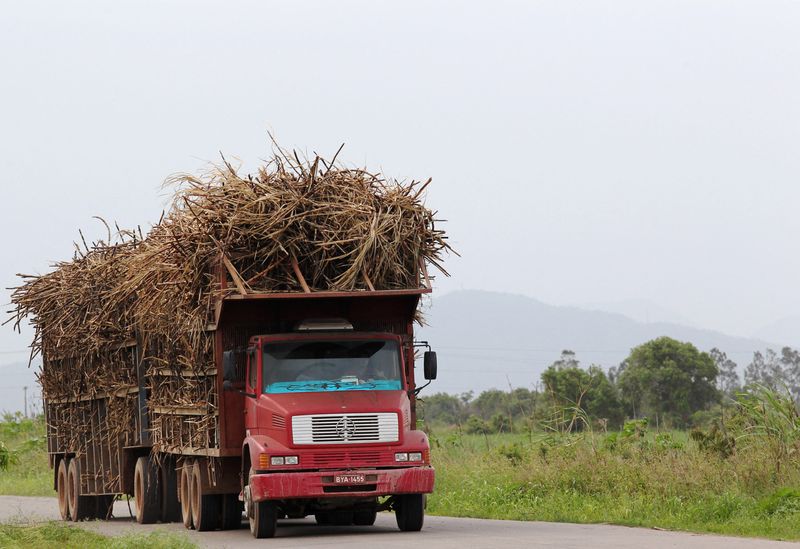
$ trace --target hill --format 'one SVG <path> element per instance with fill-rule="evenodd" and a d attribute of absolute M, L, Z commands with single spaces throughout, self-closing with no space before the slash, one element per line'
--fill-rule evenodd
<path fill-rule="evenodd" d="M 714 347 L 721 349 L 743 369 L 756 350 L 778 346 L 759 339 L 742 338 L 673 323 L 659 322 L 639 322 L 621 314 L 571 307 L 555 306 L 521 295 L 469 290 L 456 292 L 434 297 L 424 313 L 428 325 L 419 330 L 418 338 L 429 340 L 438 352 L 440 375 L 431 390 L 458 393 L 471 390 L 478 392 L 489 388 L 528 387 L 538 383 L 541 372 L 559 356 L 563 349 L 575 351 L 582 365 L 598 364 L 606 368 L 617 365 L 628 356 L 631 348 L 656 337 L 667 336 L 694 343 L 700 350 L 707 351 Z"/>

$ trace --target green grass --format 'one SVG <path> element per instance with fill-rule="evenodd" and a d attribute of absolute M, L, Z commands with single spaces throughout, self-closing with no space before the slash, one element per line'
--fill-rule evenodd
<path fill-rule="evenodd" d="M 0 525 L 0 547 L 25 549 L 36 548 L 47 548 L 80 547 L 88 549 L 99 548 L 126 549 L 188 549 L 196 547 L 184 535 L 159 532 L 153 532 L 146 534 L 124 535 L 111 538 L 76 527 L 54 522 L 37 525 Z"/>
<path fill-rule="evenodd" d="M 7 450 L 8 461 L 7 470 L 0 470 L 0 495 L 54 496 L 53 483 L 53 473 L 49 468 L 46 448 L 45 425 L 42 419 L 26 419 L 18 415 L 12 415 L 6 414 L 0 422 L 0 449 L 3 445 Z"/>
<path fill-rule="evenodd" d="M 683 432 L 623 437 L 616 435 L 461 435 L 453 429 L 433 433 L 433 459 L 437 472 L 436 490 L 429 498 L 428 511 L 433 514 L 470 517 L 588 523 L 606 523 L 779 539 L 800 540 L 800 465 L 796 455 L 778 466 L 763 446 L 754 441 L 739 446 L 734 454 L 724 458 L 717 452 L 702 449 Z"/>

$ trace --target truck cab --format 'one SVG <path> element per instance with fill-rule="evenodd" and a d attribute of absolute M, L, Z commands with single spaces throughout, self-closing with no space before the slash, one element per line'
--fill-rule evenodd
<path fill-rule="evenodd" d="M 347 319 L 303 319 L 289 332 L 252 335 L 247 344 L 244 376 L 239 372 L 234 351 L 223 353 L 225 389 L 243 394 L 244 435 L 242 445 L 242 500 L 254 537 L 273 537 L 278 517 L 298 518 L 313 514 L 319 524 L 374 524 L 378 510 L 395 510 L 398 527 L 407 532 L 421 529 L 424 519 L 425 495 L 434 489 L 434 470 L 430 463 L 430 445 L 426 434 L 416 428 L 414 369 L 414 348 L 406 334 L 376 331 L 357 331 Z M 436 356 L 430 351 L 424 353 L 425 379 L 436 378 Z"/>

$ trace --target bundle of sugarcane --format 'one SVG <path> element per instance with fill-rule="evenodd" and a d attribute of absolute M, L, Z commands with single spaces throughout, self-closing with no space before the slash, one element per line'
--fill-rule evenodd
<path fill-rule="evenodd" d="M 140 232 L 118 231 L 118 243 L 100 241 L 83 247 L 70 262 L 57 263 L 53 272 L 40 276 L 27 276 L 12 295 L 12 320 L 17 324 L 30 317 L 36 331 L 32 345 L 33 355 L 44 350 L 49 357 L 70 357 L 67 370 L 84 373 L 83 378 L 107 375 L 97 365 L 97 355 L 137 335 L 143 348 L 170 348 L 176 365 L 187 369 L 205 367 L 205 328 L 212 316 L 215 302 L 229 293 L 416 288 L 427 263 L 444 273 L 441 256 L 449 249 L 444 232 L 435 226 L 435 213 L 424 206 L 421 196 L 430 181 L 402 183 L 362 169 L 348 169 L 316 157 L 306 161 L 280 150 L 253 175 L 241 175 L 226 161 L 201 176 L 179 175 L 169 179 L 177 191 L 169 211 L 143 238 Z M 45 395 L 79 390 L 82 385 L 66 382 L 63 374 L 48 381 L 46 374 L 42 379 Z M 223 264 L 231 284 L 221 284 L 215 269 Z M 119 384 L 129 382 L 129 375 L 124 375 Z"/>

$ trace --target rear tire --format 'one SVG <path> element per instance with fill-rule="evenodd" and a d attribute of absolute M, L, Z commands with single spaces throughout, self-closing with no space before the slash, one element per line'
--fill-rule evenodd
<path fill-rule="evenodd" d="M 160 498 L 158 482 L 158 475 L 149 458 L 144 456 L 137 459 L 134 472 L 134 495 L 136 511 L 136 519 L 139 524 L 151 524 L 157 522 L 160 515 Z"/>
<path fill-rule="evenodd" d="M 353 524 L 361 526 L 371 526 L 375 523 L 377 515 L 377 511 L 374 509 L 370 510 L 361 510 L 353 512 Z"/>
<path fill-rule="evenodd" d="M 424 510 L 425 504 L 424 499 L 424 495 L 420 494 L 399 495 L 395 512 L 398 528 L 402 531 L 420 531 L 424 523 Z"/>
<path fill-rule="evenodd" d="M 68 498 L 67 459 L 65 458 L 60 460 L 57 470 L 56 483 L 56 488 L 58 501 L 59 511 L 62 520 L 66 521 L 70 519 L 69 505 Z"/>
<path fill-rule="evenodd" d="M 180 470 L 179 496 L 181 509 L 182 521 L 186 529 L 193 529 L 193 524 L 191 502 L 191 490 L 193 463 L 190 461 L 184 461 Z"/>
<path fill-rule="evenodd" d="M 181 522 L 182 518 L 182 513 L 181 504 L 179 501 L 177 487 L 178 483 L 174 460 L 165 457 L 161 462 L 159 468 L 159 482 L 161 490 L 161 498 L 160 515 L 161 521 L 166 523 L 173 522 Z"/>
<path fill-rule="evenodd" d="M 91 496 L 81 495 L 80 476 L 80 467 L 78 459 L 74 458 L 69 461 L 67 468 L 67 487 L 69 514 L 72 521 L 77 522 L 91 518 L 95 510 L 95 502 Z"/>
<path fill-rule="evenodd" d="M 207 531 L 214 530 L 219 526 L 219 522 L 221 498 L 216 494 L 203 494 L 202 477 L 202 467 L 200 461 L 196 461 L 192 469 L 192 479 L 190 491 L 191 498 L 192 520 L 194 526 L 197 531 Z"/>
<path fill-rule="evenodd" d="M 233 530 L 241 528 L 242 522 L 242 505 L 238 498 L 238 494 L 226 494 L 222 496 L 222 524 L 221 528 L 224 530 Z"/>

